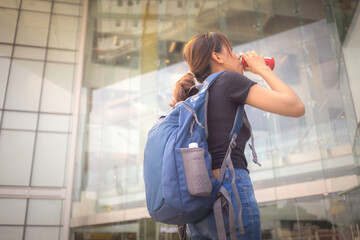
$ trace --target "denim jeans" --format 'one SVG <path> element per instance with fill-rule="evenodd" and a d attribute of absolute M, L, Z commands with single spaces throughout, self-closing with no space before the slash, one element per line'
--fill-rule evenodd
<path fill-rule="evenodd" d="M 242 221 L 245 233 L 241 235 L 239 228 L 238 221 L 236 221 L 236 230 L 238 240 L 260 240 L 261 238 L 260 216 L 258 206 L 254 194 L 254 192 L 250 177 L 247 171 L 242 169 L 235 169 L 236 184 L 242 207 Z M 188 224 L 187 233 L 191 240 L 205 239 L 209 239 L 213 240 L 218 239 L 215 221 L 214 213 L 212 210 L 210 214 L 201 220 L 192 224 Z M 223 180 L 223 185 L 230 194 L 232 203 L 237 217 L 239 212 L 239 207 L 236 201 L 234 193 L 231 184 L 232 175 L 227 168 Z M 227 239 L 230 239 L 229 218 L 228 209 L 227 204 L 223 209 L 224 222 L 226 230 Z"/>

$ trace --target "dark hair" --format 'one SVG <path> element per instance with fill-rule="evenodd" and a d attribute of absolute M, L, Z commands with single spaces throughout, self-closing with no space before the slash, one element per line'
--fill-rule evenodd
<path fill-rule="evenodd" d="M 191 39 L 185 46 L 183 52 L 183 56 L 188 65 L 191 72 L 184 75 L 181 79 L 176 82 L 175 87 L 173 93 L 173 98 L 169 106 L 174 106 L 177 102 L 185 100 L 190 96 L 190 88 L 196 84 L 194 76 L 198 82 L 202 83 L 212 72 L 211 66 L 212 52 L 221 52 L 223 46 L 226 46 L 229 52 L 231 52 L 231 44 L 228 38 L 224 34 L 220 33 L 212 32 L 207 33 L 199 34 Z M 194 91 L 191 91 L 192 95 L 198 93 Z M 191 73 L 195 74 L 193 77 Z"/>

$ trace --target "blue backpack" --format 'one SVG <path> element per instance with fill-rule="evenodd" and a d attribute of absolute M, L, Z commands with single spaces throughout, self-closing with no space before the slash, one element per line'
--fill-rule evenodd
<path fill-rule="evenodd" d="M 217 180 L 211 177 L 211 157 L 208 151 L 207 138 L 207 112 L 208 90 L 211 85 L 223 72 L 219 72 L 210 75 L 202 84 L 198 93 L 184 101 L 177 103 L 172 111 L 165 117 L 160 118 L 149 132 L 144 154 L 144 177 L 148 212 L 155 221 L 171 224 L 181 225 L 198 221 L 207 215 L 216 204 L 218 208 L 215 213 L 221 211 L 221 205 L 219 199 L 220 192 L 223 196 L 227 194 L 221 184 L 227 166 L 234 174 L 234 169 L 230 157 L 231 151 L 235 146 L 235 140 L 244 122 L 252 130 L 247 121 L 243 116 L 243 106 L 239 106 L 230 136 L 231 141 Z M 257 162 L 255 151 L 253 151 L 254 161 Z M 238 196 L 235 185 L 234 184 L 233 189 Z M 230 211 L 233 205 L 228 202 Z M 217 231 L 223 232 L 224 228 Z M 230 220 L 235 222 L 235 218 Z M 239 221 L 241 222 L 241 215 Z"/>

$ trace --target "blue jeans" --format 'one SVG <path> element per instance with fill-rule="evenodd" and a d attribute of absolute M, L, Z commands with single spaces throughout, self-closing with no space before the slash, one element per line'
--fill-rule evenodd
<path fill-rule="evenodd" d="M 238 225 L 238 220 L 236 226 L 238 240 L 260 240 L 261 238 L 260 216 L 258 207 L 250 177 L 247 171 L 242 169 L 235 169 L 236 182 L 237 190 L 239 194 L 242 207 L 242 218 L 245 234 L 241 234 Z M 215 221 L 214 213 L 212 210 L 210 214 L 201 220 L 192 224 L 188 224 L 187 232 L 191 240 L 206 239 L 214 240 L 218 239 Z M 223 185 L 230 194 L 234 209 L 238 217 L 239 207 L 236 201 L 234 193 L 231 186 L 231 181 L 232 175 L 227 168 L 223 180 Z M 230 239 L 229 221 L 228 206 L 223 207 L 223 214 L 227 237 L 227 239 Z"/>

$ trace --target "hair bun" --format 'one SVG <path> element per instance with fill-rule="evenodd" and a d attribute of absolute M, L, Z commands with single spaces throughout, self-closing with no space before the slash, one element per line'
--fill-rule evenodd
<path fill-rule="evenodd" d="M 175 84 L 175 87 L 173 93 L 173 98 L 170 104 L 170 106 L 174 107 L 177 102 L 183 101 L 187 99 L 189 97 L 197 93 L 198 89 L 192 87 L 196 86 L 196 81 L 194 76 L 195 76 L 192 72 L 188 72 L 180 78 Z"/>
<path fill-rule="evenodd" d="M 191 71 L 188 71 L 187 74 L 188 74 L 194 78 L 196 78 L 195 74 Z"/>

